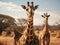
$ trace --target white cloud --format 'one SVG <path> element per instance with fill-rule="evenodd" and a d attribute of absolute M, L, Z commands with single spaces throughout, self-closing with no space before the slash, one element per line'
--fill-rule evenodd
<path fill-rule="evenodd" d="M 55 12 L 51 11 L 46 12 L 49 13 L 47 14 L 51 16 L 49 18 L 48 22 L 49 20 L 49 25 L 55 25 L 57 21 L 58 22 L 60 19 L 60 17 L 59 13 L 57 13 L 54 11 Z M 37 16 L 36 15 L 35 19 L 34 23 L 35 22 L 34 24 L 40 24 L 38 25 L 45 23 L 42 21 L 45 21 L 43 20 L 45 19 L 40 16 L 44 14 L 42 13 L 47 13 L 43 11 L 37 11 L 36 9 L 35 13 Z M 38 15 L 39 15 L 39 16 L 38 17 Z M 60 23 L 60 22 L 59 22 L 59 23 Z"/>
<path fill-rule="evenodd" d="M 34 25 L 42 25 L 43 23 L 43 19 L 34 18 Z"/>
<path fill-rule="evenodd" d="M 22 7 L 15 4 L 12 2 L 1 2 L 0 0 L 0 6 L 4 6 L 2 7 L 6 6 L 4 7 L 7 8 L 8 11 L 17 11 L 15 12 L 19 11 L 23 11 L 23 9 L 21 8 Z"/>
<path fill-rule="evenodd" d="M 16 15 L 21 15 L 20 17 L 23 16 L 21 17 L 26 17 L 22 15 L 25 15 L 26 15 L 25 12 L 26 11 L 22 9 L 21 6 L 19 6 L 15 4 L 12 2 L 1 2 L 0 0 L 0 7 L 4 7 L 4 9 L 10 12 L 13 12 L 15 17 L 19 17 L 19 16 Z M 36 10 L 35 12 L 34 19 L 34 25 L 41 25 L 45 22 L 43 22 L 44 19 L 40 16 L 42 15 L 44 15 L 42 14 L 46 12 L 44 11 L 40 11 Z M 49 24 L 51 25 L 53 25 L 57 22 L 55 21 L 59 21 L 60 19 L 60 14 L 59 16 L 60 13 L 55 13 L 55 11 L 48 11 L 47 13 L 51 15 L 49 19 Z M 17 13 L 14 13 L 15 12 Z M 12 13 L 12 15 L 13 15 L 13 14 Z"/>
<path fill-rule="evenodd" d="M 14 4 L 13 2 L 2 2 L 0 1 L 0 11 L 1 11 L 0 13 L 2 12 L 2 14 L 6 14 L 16 18 L 24 17 L 26 14 L 25 13 L 26 11 L 24 9 L 22 9 L 22 7 L 19 5 Z M 2 10 L 2 11 L 1 10 Z M 24 14 L 25 14 L 25 15 Z M 18 16 L 17 16 L 18 15 Z M 20 15 L 20 16 L 19 15 Z"/>

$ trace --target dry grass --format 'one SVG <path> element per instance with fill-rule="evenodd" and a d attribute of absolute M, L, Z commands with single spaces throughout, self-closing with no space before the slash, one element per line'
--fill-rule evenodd
<path fill-rule="evenodd" d="M 0 36 L 0 45 L 14 45 L 14 41 L 13 37 L 6 37 Z"/>
<path fill-rule="evenodd" d="M 56 38 L 59 37 L 60 37 L 59 32 L 60 34 L 60 31 L 55 31 L 51 33 L 49 34 L 51 34 L 50 41 L 50 45 L 60 45 L 60 38 Z"/>
<path fill-rule="evenodd" d="M 14 45 L 14 37 L 2 36 L 0 36 L 0 45 Z M 60 38 L 57 38 L 57 34 L 56 36 L 55 33 L 58 34 L 56 32 L 52 34 L 51 33 L 50 44 L 51 45 L 60 45 Z"/>
<path fill-rule="evenodd" d="M 53 37 L 51 37 L 50 41 L 51 39 L 50 44 L 51 45 L 60 45 L 60 38 Z"/>

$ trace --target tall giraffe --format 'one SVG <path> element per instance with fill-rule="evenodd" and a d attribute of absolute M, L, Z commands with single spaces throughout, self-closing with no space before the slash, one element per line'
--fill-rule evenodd
<path fill-rule="evenodd" d="M 41 31 L 39 37 L 40 35 L 40 43 L 41 41 L 40 45 L 49 45 L 50 41 L 50 34 L 48 30 L 48 19 L 50 15 L 47 15 L 47 13 L 43 13 L 45 14 L 41 16 L 45 19 L 44 22 L 45 24 L 43 30 Z"/>
<path fill-rule="evenodd" d="M 34 6 L 33 2 L 32 1 L 30 5 L 28 1 L 27 4 L 27 6 L 22 5 L 22 8 L 25 9 L 26 9 L 28 18 L 27 23 L 27 34 L 26 45 L 35 45 L 34 39 L 35 41 L 34 37 L 35 39 L 34 35 L 33 22 L 34 11 L 38 8 L 38 5 Z"/>

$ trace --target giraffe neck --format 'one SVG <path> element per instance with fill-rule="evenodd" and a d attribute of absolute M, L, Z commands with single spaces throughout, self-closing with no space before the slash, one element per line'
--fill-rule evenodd
<path fill-rule="evenodd" d="M 45 19 L 45 31 L 49 32 L 48 31 L 48 21 L 49 20 Z"/>
<path fill-rule="evenodd" d="M 28 16 L 27 27 L 27 34 L 28 32 L 27 39 L 28 43 L 30 43 L 33 39 L 33 15 L 29 15 L 31 16 Z"/>

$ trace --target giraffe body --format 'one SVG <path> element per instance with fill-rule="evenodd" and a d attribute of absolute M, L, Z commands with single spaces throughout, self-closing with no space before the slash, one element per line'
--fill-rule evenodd
<path fill-rule="evenodd" d="M 41 16 L 45 18 L 45 24 L 43 29 L 40 33 L 39 38 L 40 42 L 39 40 L 40 44 L 41 45 L 49 45 L 50 41 L 50 34 L 48 30 L 48 17 L 51 16 L 46 14 L 48 13 L 43 13 L 45 14 Z"/>

